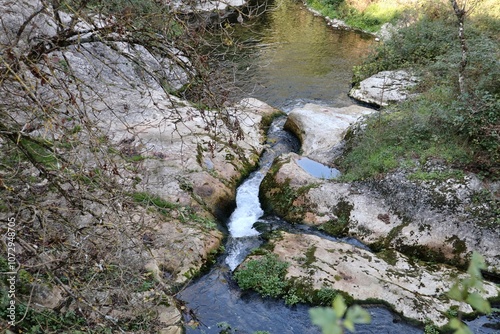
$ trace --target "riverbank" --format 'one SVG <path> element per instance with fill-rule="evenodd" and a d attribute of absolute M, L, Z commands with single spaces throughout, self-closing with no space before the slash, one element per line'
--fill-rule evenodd
<path fill-rule="evenodd" d="M 402 169 L 371 180 L 345 182 L 341 176 L 338 180 L 325 180 L 309 174 L 297 163 L 300 157 L 310 157 L 327 164 L 332 163 L 343 149 L 342 139 L 348 128 L 343 109 L 328 108 L 324 106 L 306 105 L 289 113 L 290 129 L 300 136 L 302 143 L 301 155 L 289 154 L 278 157 L 263 181 L 260 195 L 266 209 L 292 223 L 305 224 L 334 237 L 352 237 L 369 246 L 370 252 L 350 246 L 335 242 L 325 241 L 320 238 L 311 240 L 305 236 L 275 231 L 264 249 L 278 255 L 280 260 L 289 264 L 285 276 L 290 284 L 279 293 L 287 299 L 291 293 L 299 302 L 314 300 L 314 295 L 323 289 L 338 290 L 358 300 L 382 300 L 409 318 L 442 326 L 447 323 L 446 309 L 460 306 L 461 311 L 469 314 L 473 310 L 465 304 L 455 303 L 446 296 L 474 252 L 482 253 L 486 260 L 484 271 L 496 277 L 498 268 L 500 236 L 494 222 L 485 221 L 486 216 L 476 216 L 473 212 L 480 209 L 481 203 L 475 209 L 472 200 L 476 194 L 488 189 L 473 173 L 458 179 L 452 176 L 430 182 L 411 179 L 411 170 Z M 362 274 L 342 266 L 344 261 L 357 268 L 380 275 L 377 282 L 363 283 Z M 338 139 L 332 136 L 333 131 L 318 132 L 318 121 L 331 127 L 345 126 Z M 498 290 L 493 283 L 486 283 L 490 290 L 484 297 L 498 299 Z M 371 294 L 359 293 L 360 286 L 370 286 Z M 436 170 L 447 169 L 439 164 L 429 165 L 425 168 Z M 410 284 L 403 291 L 397 292 L 404 284 Z M 395 297 L 391 302 L 388 291 L 392 291 Z M 409 277 L 417 277 L 414 283 Z M 457 266 L 450 269 L 446 264 Z"/>
<path fill-rule="evenodd" d="M 471 306 L 448 299 L 445 294 L 454 284 L 461 271 L 446 264 L 452 264 L 464 267 L 477 243 L 487 255 L 489 269 L 494 273 L 497 247 L 491 246 L 498 242 L 495 227 L 475 228 L 475 222 L 464 224 L 464 229 L 455 236 L 454 222 L 460 223 L 464 218 L 462 210 L 449 222 L 446 215 L 459 205 L 466 206 L 476 189 L 477 176 L 467 175 L 463 180 L 452 180 L 455 174 L 446 172 L 438 161 L 432 161 L 422 174 L 418 168 L 408 173 L 421 178 L 427 174 L 445 178 L 438 182 L 430 184 L 416 182 L 406 175 L 391 174 L 389 169 L 373 174 L 355 175 L 355 168 L 342 168 L 343 177 L 337 181 L 323 181 L 307 175 L 296 163 L 298 156 L 288 155 L 278 158 L 265 179 L 261 191 L 261 198 L 267 212 L 273 212 L 293 223 L 305 223 L 330 235 L 355 237 L 365 241 L 372 246 L 372 253 L 358 252 L 353 245 L 337 262 L 354 261 L 361 267 L 379 274 L 378 287 L 379 293 L 369 299 L 389 304 L 393 309 L 433 330 L 447 323 L 449 316 L 459 309 L 465 313 L 472 312 Z M 282 262 L 289 265 L 287 271 L 279 270 L 285 264 L 268 270 L 284 273 L 284 277 L 270 277 L 269 282 L 287 282 L 263 292 L 283 297 L 288 304 L 316 301 L 318 294 L 332 296 L 336 286 L 342 286 L 339 290 L 351 296 L 361 283 L 356 283 L 353 278 L 363 276 L 359 273 L 333 272 L 335 266 L 328 260 L 343 246 L 336 242 L 326 245 L 315 239 L 301 234 L 291 235 L 286 232 L 267 230 L 265 222 L 258 222 L 269 242 L 262 250 L 255 252 L 247 261 L 253 263 L 252 268 L 266 268 L 276 262 L 271 255 L 276 252 Z M 328 135 L 322 136 L 318 129 L 342 119 L 325 104 L 315 106 L 319 121 L 309 126 L 288 125 L 302 140 L 302 155 L 311 157 L 328 164 L 336 164 L 347 155 L 365 129 L 363 121 L 349 130 L 345 128 L 339 134 L 349 134 L 345 139 L 333 143 Z M 393 301 L 385 300 L 386 291 L 396 291 L 397 282 L 404 286 L 403 281 L 409 285 L 403 291 L 395 292 Z M 351 164 L 361 168 L 378 163 L 367 159 L 366 154 Z M 373 116 L 364 118 L 369 122 L 383 119 L 385 113 L 371 109 Z M 498 293 L 493 283 L 486 283 L 488 290 L 484 297 L 495 297 Z M 253 281 L 258 282 L 256 289 L 262 289 L 264 279 L 257 271 Z M 298 108 L 291 108 L 290 117 L 298 118 L 294 109 L 305 108 L 303 99 Z M 412 283 L 404 280 L 412 275 L 407 270 L 419 273 Z M 398 302 L 398 295 L 405 295 L 408 303 Z M 443 225 L 453 230 L 452 237 L 442 229 Z M 310 107 L 303 114 L 314 114 Z M 252 282 L 252 273 L 239 275 L 248 275 L 248 280 Z M 391 163 L 384 166 L 390 168 L 398 166 Z M 453 201 L 458 198 L 464 201 L 458 204 Z M 420 238 L 426 245 L 415 243 Z M 330 250 L 326 255 L 321 252 L 325 248 Z M 442 212 L 443 207 L 449 207 L 450 211 Z M 396 155 L 390 154 L 384 159 L 390 159 Z M 474 234 L 466 233 L 473 227 Z M 420 166 L 414 155 L 413 162 Z M 291 39 L 281 39 L 288 44 Z M 487 189 L 487 184 L 483 184 L 481 189 Z M 429 234 L 440 240 L 428 238 Z M 302 41 L 309 48 L 311 43 Z M 483 241 L 481 235 L 489 235 Z M 350 280 L 355 283 L 348 288 Z M 238 270 L 245 270 L 245 264 Z M 407 140 L 415 140 L 410 135 Z M 290 255 L 296 248 L 300 250 Z M 374 146 L 367 145 L 366 150 Z M 333 118 L 324 120 L 329 115 Z M 333 194 L 340 194 L 337 199 Z"/>

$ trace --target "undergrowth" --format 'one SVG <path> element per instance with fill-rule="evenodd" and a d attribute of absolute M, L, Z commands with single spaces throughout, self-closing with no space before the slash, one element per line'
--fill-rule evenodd
<path fill-rule="evenodd" d="M 400 168 L 415 167 L 430 159 L 440 160 L 457 169 L 474 172 L 493 180 L 500 178 L 500 68 L 497 63 L 500 50 L 497 40 L 491 33 L 499 29 L 500 21 L 496 19 L 488 29 L 481 28 L 484 18 L 471 19 L 466 31 L 469 52 L 466 73 L 468 93 L 459 95 L 457 70 L 461 55 L 455 21 L 445 12 L 423 13 L 419 21 L 398 31 L 391 40 L 378 46 L 362 65 L 354 68 L 354 84 L 380 71 L 407 68 L 420 77 L 420 82 L 414 91 L 419 96 L 408 101 L 380 110 L 368 120 L 366 126 L 355 131 L 348 144 L 347 154 L 339 161 L 345 180 L 358 180 L 372 177 Z"/>
<path fill-rule="evenodd" d="M 324 16 L 344 20 L 348 25 L 365 31 L 372 32 L 378 31 L 384 23 L 393 22 L 403 14 L 406 8 L 400 5 L 395 1 L 388 0 L 375 2 L 371 2 L 368 4 L 351 4 L 352 1 L 338 0 L 306 0 L 307 5 L 320 13 Z"/>

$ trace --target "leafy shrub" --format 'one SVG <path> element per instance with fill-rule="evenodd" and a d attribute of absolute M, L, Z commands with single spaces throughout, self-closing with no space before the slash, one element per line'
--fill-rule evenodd
<path fill-rule="evenodd" d="M 486 264 L 483 256 L 475 252 L 472 255 L 469 266 L 467 271 L 468 277 L 456 282 L 447 294 L 450 298 L 459 302 L 464 302 L 470 305 L 475 310 L 484 314 L 489 314 L 493 311 L 488 300 L 483 297 L 482 294 L 484 292 L 483 281 L 481 270 L 486 269 Z M 455 330 L 454 334 L 472 334 L 472 332 L 462 321 L 460 311 L 457 317 L 453 317 L 450 319 L 449 326 Z"/>
<path fill-rule="evenodd" d="M 248 261 L 243 268 L 238 270 L 234 275 L 234 278 L 238 284 L 243 289 L 252 289 L 265 296 L 276 298 L 284 295 L 287 285 L 285 278 L 289 264 L 286 262 L 279 260 L 277 255 L 271 254 L 266 254 L 265 256 Z"/>
<path fill-rule="evenodd" d="M 458 95 L 458 66 L 462 56 L 457 34 L 456 22 L 452 21 L 453 15 L 446 15 L 432 6 L 424 9 L 426 13 L 419 21 L 398 31 L 391 40 L 378 46 L 362 65 L 354 68 L 354 83 L 358 82 L 380 71 L 410 68 L 420 76 L 421 80 L 416 90 L 421 96 L 405 103 L 388 108 L 388 113 L 381 113 L 368 122 L 366 129 L 348 143 L 351 149 L 341 164 L 347 173 L 343 178 L 350 180 L 371 177 L 394 169 L 416 158 L 422 162 L 431 157 L 443 160 L 460 167 L 479 172 L 492 179 L 499 179 L 500 169 L 500 80 L 500 69 L 497 56 L 500 51 L 496 38 L 488 31 L 483 30 L 470 19 L 466 31 L 468 50 L 468 61 L 464 76 L 470 89 L 468 94 Z M 485 22 L 482 16 L 477 22 Z"/>
<path fill-rule="evenodd" d="M 381 113 L 368 119 L 366 128 L 358 133 L 349 140 L 346 154 L 337 162 L 344 172 L 342 178 L 349 181 L 370 178 L 393 170 L 401 166 L 415 165 L 412 161 L 416 160 L 422 163 L 431 158 L 441 159 L 449 163 L 463 166 L 473 160 L 464 138 L 457 132 L 456 127 L 451 127 L 445 118 L 449 117 L 448 112 L 439 101 L 429 100 L 423 97 L 392 107 L 389 112 Z"/>
<path fill-rule="evenodd" d="M 469 89 L 473 89 L 475 91 L 486 91 L 492 94 L 500 94 L 500 69 L 498 57 L 500 50 L 500 46 L 497 37 L 490 37 L 482 31 L 474 27 L 472 27 L 467 30 L 468 56 L 468 65 L 466 69 L 466 77 L 469 82 Z"/>
<path fill-rule="evenodd" d="M 429 64 L 438 57 L 447 53 L 453 47 L 458 54 L 459 48 L 456 35 L 456 28 L 445 21 L 423 18 L 412 25 L 400 29 L 394 34 L 390 40 L 377 46 L 362 65 L 354 67 L 354 76 L 353 81 L 356 83 L 368 77 L 381 71 L 405 68 L 417 68 Z"/>
<path fill-rule="evenodd" d="M 355 305 L 348 308 L 343 297 L 339 294 L 334 300 L 331 307 L 327 308 L 323 307 L 310 309 L 309 312 L 311 320 L 317 326 L 321 327 L 323 334 L 341 334 L 345 332 L 345 329 L 351 332 L 355 332 L 355 324 L 367 324 L 371 322 L 371 317 L 369 313 L 358 305 Z"/>
<path fill-rule="evenodd" d="M 331 305 L 336 296 L 338 295 L 338 291 L 334 289 L 328 288 L 321 288 L 317 293 L 317 297 L 320 305 L 328 306 Z"/>
<path fill-rule="evenodd" d="M 475 150 L 475 166 L 493 178 L 499 177 L 500 167 L 500 102 L 499 95 L 494 95 L 484 92 L 465 97 L 456 101 L 453 105 L 456 111 L 455 118 L 460 133 L 468 139 Z"/>

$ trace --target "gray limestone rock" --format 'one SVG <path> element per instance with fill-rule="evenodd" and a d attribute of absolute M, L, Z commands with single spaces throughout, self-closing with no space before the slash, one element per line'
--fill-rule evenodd
<path fill-rule="evenodd" d="M 469 313 L 473 311 L 469 305 L 450 300 L 446 295 L 454 283 L 467 277 L 463 274 L 457 274 L 453 268 L 442 265 L 430 265 L 418 264 L 397 252 L 386 253 L 384 257 L 349 244 L 327 240 L 316 236 L 291 234 L 282 232 L 279 238 L 273 240 L 274 247 L 273 252 L 278 255 L 280 259 L 290 264 L 286 278 L 309 283 L 312 290 L 319 290 L 323 288 L 334 289 L 345 292 L 357 300 L 380 300 L 386 302 L 396 311 L 409 318 L 422 322 L 430 321 L 439 326 L 445 325 L 448 321 L 446 314 L 450 307 L 456 305 L 462 312 Z M 500 290 L 494 284 L 486 282 L 484 288 L 483 297 L 496 297 Z M 307 253 L 307 259 L 303 256 Z"/>
<path fill-rule="evenodd" d="M 301 140 L 301 150 L 303 155 L 326 164 L 330 164 L 335 157 L 332 153 L 336 146 L 341 143 L 348 128 L 362 116 L 370 114 L 375 111 L 369 108 L 353 105 L 341 108 L 336 108 L 318 105 L 309 103 L 299 108 L 294 109 L 289 113 L 285 128 L 295 134 Z"/>
<path fill-rule="evenodd" d="M 360 82 L 359 87 L 352 88 L 348 95 L 355 99 L 367 103 L 380 106 L 386 106 L 391 103 L 395 103 L 403 101 L 411 97 L 412 95 L 411 90 L 418 82 L 418 78 L 409 72 L 402 70 L 396 71 L 386 71 L 380 72 Z"/>

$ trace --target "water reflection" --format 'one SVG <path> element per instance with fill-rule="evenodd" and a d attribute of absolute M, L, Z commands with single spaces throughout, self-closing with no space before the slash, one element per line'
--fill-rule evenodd
<path fill-rule="evenodd" d="M 353 103 L 347 95 L 352 77 L 352 66 L 360 63 L 362 58 L 368 51 L 373 42 L 371 37 L 348 31 L 338 31 L 326 25 L 324 19 L 313 15 L 299 3 L 292 0 L 277 0 L 275 9 L 271 10 L 261 21 L 261 25 L 252 31 L 260 42 L 255 46 L 247 60 L 240 63 L 239 70 L 236 74 L 238 84 L 243 91 L 274 106 L 284 108 L 298 100 L 307 102 L 318 101 L 337 107 L 343 107 Z M 250 37 L 246 35 L 243 39 Z"/>
<path fill-rule="evenodd" d="M 337 178 L 341 175 L 340 171 L 335 168 L 329 167 L 325 165 L 305 157 L 303 157 L 296 160 L 297 163 L 300 167 L 311 175 L 317 178 L 328 179 L 332 179 Z"/>

